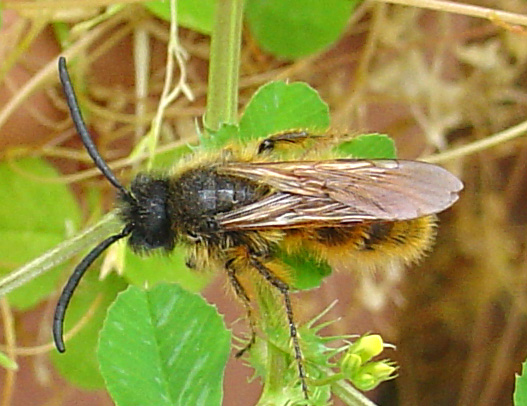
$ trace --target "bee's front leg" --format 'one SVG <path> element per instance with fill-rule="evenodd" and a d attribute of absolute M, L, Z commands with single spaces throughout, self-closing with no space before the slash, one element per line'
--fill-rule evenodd
<path fill-rule="evenodd" d="M 245 309 L 251 332 L 251 336 L 249 342 L 240 350 L 235 354 L 235 358 L 240 358 L 244 353 L 250 349 L 255 342 L 256 338 L 256 327 L 249 297 L 243 286 L 236 275 L 236 270 L 234 265 L 235 259 L 230 259 L 225 263 L 225 267 L 230 282 L 234 289 L 236 295 L 241 301 Z"/>

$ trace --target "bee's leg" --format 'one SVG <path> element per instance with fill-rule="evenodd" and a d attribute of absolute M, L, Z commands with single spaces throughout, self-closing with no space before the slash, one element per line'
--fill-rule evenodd
<path fill-rule="evenodd" d="M 259 144 L 257 153 L 259 155 L 264 153 L 271 152 L 278 146 L 281 144 L 296 144 L 304 142 L 308 139 L 317 138 L 326 138 L 326 135 L 320 135 L 312 134 L 307 131 L 303 130 L 293 130 L 273 135 L 265 139 Z"/>
<path fill-rule="evenodd" d="M 299 377 L 301 382 L 302 390 L 306 399 L 308 399 L 308 390 L 306 382 L 306 376 L 303 363 L 303 358 L 298 338 L 298 334 L 296 325 L 294 321 L 292 306 L 289 293 L 290 287 L 274 275 L 271 270 L 264 265 L 256 258 L 253 255 L 250 259 L 251 265 L 272 285 L 280 291 L 284 298 L 286 312 L 290 331 L 290 335 L 293 345 L 298 369 Z"/>
<path fill-rule="evenodd" d="M 235 358 L 240 358 L 244 353 L 250 349 L 255 342 L 256 338 L 256 328 L 254 320 L 252 313 L 252 309 L 251 305 L 250 300 L 245 290 L 239 281 L 236 275 L 235 269 L 233 265 L 233 259 L 226 262 L 225 266 L 229 280 L 234 289 L 236 295 L 241 301 L 245 309 L 251 332 L 251 337 L 248 343 L 240 350 L 235 354 Z"/>

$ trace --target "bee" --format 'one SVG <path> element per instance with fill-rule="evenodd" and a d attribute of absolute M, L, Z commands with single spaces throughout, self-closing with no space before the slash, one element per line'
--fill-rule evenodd
<path fill-rule="evenodd" d="M 187 266 L 197 269 L 221 269 L 225 271 L 236 295 L 245 308 L 251 331 L 249 343 L 236 356 L 241 356 L 256 340 L 250 295 L 240 280 L 247 271 L 254 273 L 282 296 L 301 387 L 306 397 L 308 393 L 301 349 L 290 296 L 291 286 L 277 252 L 293 253 L 306 249 L 334 266 L 341 266 L 353 260 L 373 268 L 386 261 L 386 257 L 406 264 L 421 258 L 434 241 L 435 214 L 448 208 L 456 201 L 463 186 L 460 180 L 441 167 L 417 161 L 399 160 L 316 159 L 307 154 L 295 160 L 277 160 L 273 152 L 283 146 L 303 144 L 306 140 L 321 141 L 325 137 L 304 131 L 290 131 L 274 135 L 253 146 L 226 148 L 215 155 L 198 151 L 188 160 L 172 169 L 170 174 L 147 172 L 137 174 L 128 190 L 122 185 L 100 155 L 84 123 L 67 70 L 65 58 L 59 59 L 59 74 L 72 119 L 87 151 L 100 171 L 117 190 L 118 212 L 124 226 L 122 231 L 103 240 L 82 259 L 65 285 L 56 307 L 53 324 L 54 342 L 59 352 L 64 352 L 63 327 L 66 309 L 75 290 L 84 273 L 101 253 L 116 241 L 126 238 L 132 250 L 143 255 L 155 250 L 169 252 L 179 243 L 188 249 Z"/>

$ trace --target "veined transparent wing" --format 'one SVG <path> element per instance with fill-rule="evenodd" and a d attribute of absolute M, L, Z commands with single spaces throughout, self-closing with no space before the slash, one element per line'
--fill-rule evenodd
<path fill-rule="evenodd" d="M 412 219 L 441 212 L 456 202 L 463 187 L 462 182 L 448 171 L 438 166 L 418 161 L 398 160 L 371 160 L 337 159 L 318 161 L 246 162 L 227 163 L 217 169 L 230 175 L 241 176 L 271 186 L 272 194 L 252 204 L 217 215 L 217 221 L 222 227 L 233 230 L 240 229 L 312 227 L 344 226 L 362 221 L 399 221 Z"/>

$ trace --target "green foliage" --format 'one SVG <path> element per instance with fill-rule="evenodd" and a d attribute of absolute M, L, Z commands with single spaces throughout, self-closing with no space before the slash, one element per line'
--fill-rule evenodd
<path fill-rule="evenodd" d="M 0 206 L 0 256 L 2 260 L 0 264 L 0 275 L 6 274 L 15 268 L 34 258 L 61 242 L 78 228 L 80 213 L 78 206 L 69 188 L 60 182 L 58 172 L 43 160 L 31 158 L 15 161 L 13 170 L 7 162 L 0 163 L 0 192 L 4 197 Z M 39 303 L 54 291 L 59 277 L 65 266 L 59 266 L 10 293 L 8 297 L 11 305 L 18 309 L 27 309 Z M 37 178 L 49 179 L 43 182 Z"/>
<path fill-rule="evenodd" d="M 258 322 L 263 334 L 263 339 L 258 338 L 253 348 L 248 355 L 251 365 L 255 370 L 255 376 L 261 377 L 264 384 L 263 392 L 259 401 L 258 405 L 274 405 L 278 406 L 295 405 L 327 405 L 331 395 L 329 385 L 309 386 L 310 400 L 306 401 L 300 386 L 297 365 L 291 346 L 289 329 L 285 321 L 284 310 L 281 304 L 282 298 L 275 290 L 265 285 L 258 294 L 258 302 L 261 312 L 266 315 Z M 326 324 L 317 324 L 319 318 L 317 317 L 304 325 L 298 326 L 304 360 L 304 366 L 309 377 L 309 382 L 323 378 L 326 374 L 314 366 L 327 367 L 331 365 L 330 359 L 333 355 L 333 350 L 327 346 L 328 342 L 333 341 L 336 337 L 323 337 L 318 333 Z"/>
<path fill-rule="evenodd" d="M 263 138 L 272 134 L 282 131 L 294 129 L 304 129 L 319 132 L 327 129 L 330 122 L 328 106 L 320 97 L 316 91 L 307 84 L 298 82 L 289 84 L 279 81 L 268 83 L 257 90 L 247 105 L 238 126 L 230 125 L 223 125 L 219 131 L 202 138 L 202 145 L 206 148 L 218 149 L 229 142 L 235 141 L 244 143 Z"/>
<path fill-rule="evenodd" d="M 66 49 L 70 44 L 70 40 L 69 36 L 70 32 L 68 24 L 64 22 L 58 21 L 53 23 L 52 28 L 54 33 L 57 40 L 60 45 L 61 49 Z"/>
<path fill-rule="evenodd" d="M 147 292 L 131 286 L 120 295 L 110 309 L 101 334 L 98 355 L 102 373 L 108 389 L 117 405 L 122 406 L 142 405 L 171 406 L 201 405 L 208 406 L 221 405 L 223 373 L 230 349 L 230 336 L 215 308 L 207 304 L 200 296 L 187 292 L 176 285 L 160 285 Z"/>
<path fill-rule="evenodd" d="M 280 254 L 280 258 L 294 273 L 294 287 L 300 290 L 304 290 L 318 287 L 323 279 L 331 274 L 332 268 L 325 262 L 319 261 L 308 251 L 303 250 L 293 255 L 283 252 Z"/>
<path fill-rule="evenodd" d="M 157 170 L 169 170 L 173 166 L 174 162 L 176 162 L 186 155 L 192 152 L 192 147 L 188 145 L 182 145 L 183 146 L 157 154 L 153 159 L 153 167 Z"/>
<path fill-rule="evenodd" d="M 192 0 L 179 0 L 177 3 L 177 11 L 178 23 L 182 26 L 204 34 L 210 34 L 212 30 L 216 0 L 202 0 L 198 1 Z M 164 0 L 145 1 L 143 4 L 151 13 L 166 21 L 170 21 L 170 1 Z"/>
<path fill-rule="evenodd" d="M 521 375 L 516 375 L 516 384 L 514 394 L 514 406 L 527 406 L 527 361 L 522 364 L 522 371 Z"/>
<path fill-rule="evenodd" d="M 0 366 L 6 369 L 13 370 L 18 370 L 18 364 L 4 353 L 0 351 Z"/>
<path fill-rule="evenodd" d="M 340 144 L 335 148 L 335 152 L 342 157 L 368 159 L 396 159 L 396 149 L 393 141 L 388 135 L 372 133 L 360 135 Z"/>
<path fill-rule="evenodd" d="M 320 97 L 316 91 L 307 84 L 299 82 L 291 83 L 277 81 L 266 84 L 257 90 L 247 105 L 239 123 L 240 138 L 246 141 L 262 138 L 277 132 L 294 129 L 308 129 L 316 133 L 327 129 L 330 123 L 329 110 L 328 106 Z"/>
<path fill-rule="evenodd" d="M 203 148 L 216 151 L 235 140 L 239 137 L 239 129 L 237 125 L 224 123 L 220 125 L 219 130 L 214 132 L 209 130 L 206 134 L 202 134 L 200 138 L 200 147 Z"/>
<path fill-rule="evenodd" d="M 262 48 L 278 57 L 293 59 L 319 52 L 334 43 L 343 33 L 349 18 L 358 1 L 354 0 L 269 0 L 265 1 L 257 0 L 248 0 L 246 7 L 247 19 L 250 29 L 256 40 Z"/>
<path fill-rule="evenodd" d="M 183 247 L 177 246 L 174 250 L 167 255 L 157 254 L 147 257 L 140 257 L 127 248 L 125 258 L 125 272 L 124 277 L 131 283 L 138 286 L 153 286 L 160 282 L 172 282 L 177 283 L 183 288 L 193 292 L 197 292 L 204 288 L 210 280 L 213 274 L 196 273 L 185 266 L 186 252 Z"/>

